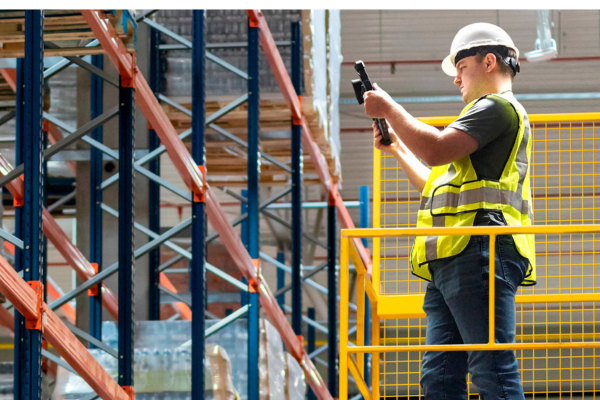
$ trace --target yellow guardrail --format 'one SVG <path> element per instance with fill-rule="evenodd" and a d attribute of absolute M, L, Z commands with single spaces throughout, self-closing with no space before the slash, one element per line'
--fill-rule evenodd
<path fill-rule="evenodd" d="M 557 335 L 566 340 L 596 340 L 600 327 L 600 249 L 595 238 L 577 235 L 565 236 L 543 233 L 536 237 L 537 286 L 520 287 L 516 299 L 516 341 L 555 341 Z M 600 113 L 529 114 L 533 143 L 530 173 L 535 227 L 558 225 L 600 224 L 600 139 Z M 409 258 L 413 237 L 374 237 L 372 232 L 366 236 L 372 238 L 373 272 L 369 282 L 379 298 L 373 314 L 382 316 L 380 327 L 373 326 L 373 343 L 389 344 L 421 343 L 425 336 L 426 323 L 422 305 L 427 282 L 411 275 Z M 516 350 L 521 377 L 526 397 L 557 393 L 569 397 L 577 393 L 600 399 L 594 367 L 600 362 L 600 352 L 592 350 Z M 421 194 L 413 188 L 394 157 L 373 149 L 373 227 L 386 229 L 415 227 Z M 393 353 L 386 352 L 373 359 L 373 397 L 378 399 L 381 391 L 381 397 L 402 398 L 423 395 L 419 383 L 419 354 L 414 352 Z M 442 129 L 455 120 L 454 117 L 418 118 L 423 122 Z M 476 387 L 468 383 L 469 396 L 476 393 Z"/>
<path fill-rule="evenodd" d="M 600 233 L 600 225 L 548 225 L 546 226 L 525 226 L 517 227 L 505 226 L 483 227 L 433 228 L 346 229 L 341 231 L 341 250 L 340 259 L 341 271 L 340 284 L 341 290 L 340 331 L 340 400 L 348 400 L 348 372 L 349 370 L 365 400 L 379 399 L 379 357 L 380 353 L 430 351 L 480 351 L 505 349 L 516 350 L 594 348 L 600 348 L 600 341 L 578 342 L 505 343 L 495 343 L 495 301 L 495 246 L 489 245 L 489 294 L 489 331 L 488 344 L 438 345 L 420 345 L 380 346 L 380 321 L 391 316 L 380 312 L 378 305 L 386 296 L 380 295 L 369 276 L 352 239 L 452 235 L 478 235 L 490 237 L 490 243 L 494 243 L 497 235 L 526 234 L 593 234 Z M 571 293 L 541 296 L 533 295 L 523 295 L 518 298 L 520 303 L 536 303 L 545 302 L 558 303 L 581 302 L 600 302 L 600 293 Z M 356 346 L 348 346 L 349 316 L 349 263 L 351 259 L 357 274 L 356 292 L 357 320 Z M 365 294 L 370 299 L 371 315 L 372 342 L 378 345 L 365 346 Z M 415 294 L 404 296 L 394 296 L 396 305 L 401 307 L 403 298 L 414 312 L 418 312 L 419 299 Z M 365 353 L 372 353 L 372 392 L 364 379 Z M 397 318 L 394 313 L 391 318 Z"/>

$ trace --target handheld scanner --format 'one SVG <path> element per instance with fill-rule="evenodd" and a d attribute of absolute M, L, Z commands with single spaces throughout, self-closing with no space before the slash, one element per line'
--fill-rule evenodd
<path fill-rule="evenodd" d="M 372 85 L 366 72 L 364 62 L 360 60 L 356 61 L 354 67 L 358 74 L 360 79 L 352 81 L 353 87 L 359 104 L 363 104 L 364 102 L 362 97 L 363 91 L 370 91 L 374 90 Z M 372 118 L 377 124 L 381 132 L 382 136 L 381 143 L 386 146 L 391 144 L 392 141 L 389 135 L 387 124 L 386 120 L 382 118 Z M 358 83 L 360 82 L 362 91 L 359 94 L 358 87 Z"/>

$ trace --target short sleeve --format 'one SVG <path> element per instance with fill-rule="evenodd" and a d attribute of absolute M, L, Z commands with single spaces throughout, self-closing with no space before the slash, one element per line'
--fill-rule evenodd
<path fill-rule="evenodd" d="M 519 117 L 509 101 L 495 96 L 487 96 L 480 99 L 460 117 L 448 126 L 462 131 L 475 138 L 479 144 L 479 150 L 508 130 L 511 126 L 514 119 Z"/>

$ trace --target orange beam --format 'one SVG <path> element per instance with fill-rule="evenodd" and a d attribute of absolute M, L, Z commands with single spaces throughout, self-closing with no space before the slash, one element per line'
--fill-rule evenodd
<path fill-rule="evenodd" d="M 4 78 L 13 91 L 14 92 L 16 93 L 16 69 L 12 68 L 10 69 L 0 69 L 0 73 Z"/>
<path fill-rule="evenodd" d="M 7 309 L 1 306 L 0 307 L 0 326 L 1 326 L 8 330 L 12 338 L 13 336 L 14 338 L 14 318 Z"/>
<path fill-rule="evenodd" d="M 202 187 L 202 177 L 198 167 L 193 160 L 183 142 L 179 139 L 178 134 L 157 100 L 146 81 L 138 70 L 132 55 L 128 53 L 127 49 L 102 11 L 90 10 L 80 10 L 80 11 L 109 57 L 111 61 L 119 71 L 121 75 L 121 80 L 130 79 L 135 89 L 135 100 L 147 119 L 149 124 L 158 134 L 170 157 L 183 180 L 193 193 L 200 195 Z"/>
<path fill-rule="evenodd" d="M 42 310 L 45 315 L 42 319 L 44 337 L 65 360 L 90 386 L 102 399 L 131 400 L 124 391 L 110 376 L 52 310 L 46 303 L 42 303 Z M 27 318 L 37 318 L 39 312 L 36 294 L 11 266 L 6 259 L 0 256 L 0 290 L 13 305 L 20 312 Z"/>
<path fill-rule="evenodd" d="M 81 10 L 81 12 L 112 61 L 119 71 L 133 71 L 132 75 L 136 101 L 149 123 L 159 136 L 168 154 L 188 188 L 194 193 L 202 192 L 202 175 L 182 141 L 142 75 L 137 72 L 132 55 L 128 53 L 112 27 L 106 23 L 104 13 L 96 11 Z M 219 232 L 221 240 L 241 272 L 247 279 L 260 282 L 260 302 L 267 315 L 280 334 L 288 350 L 301 364 L 305 372 L 307 381 L 320 400 L 332 399 L 312 362 L 307 356 L 302 343 L 298 340 L 285 316 L 264 280 L 258 279 L 255 266 L 244 246 L 223 212 L 210 187 L 206 185 L 206 193 L 205 197 L 208 220 L 215 230 Z"/>
<path fill-rule="evenodd" d="M 145 80 L 137 68 L 133 55 L 129 53 L 114 29 L 102 11 L 86 10 L 80 10 L 83 16 L 107 53 L 110 60 L 120 72 L 122 81 L 129 79 L 135 88 L 135 99 L 148 121 L 150 126 L 158 133 L 162 143 L 166 148 L 168 153 L 188 187 L 195 193 L 200 193 L 202 186 L 202 177 L 198 168 L 189 154 L 188 150 L 179 138 L 178 134 Z M 186 319 L 191 319 L 191 310 L 184 304 L 176 303 L 175 310 Z M 161 273 L 160 282 L 167 288 L 175 288 L 166 276 Z"/>
<path fill-rule="evenodd" d="M 179 302 L 173 303 L 173 307 L 180 316 L 186 320 L 191 320 L 192 315 L 191 310 L 185 303 Z M 166 276 L 164 273 L 160 273 L 159 279 L 161 285 L 175 293 L 178 293 L 177 289 L 174 286 Z"/>
<path fill-rule="evenodd" d="M 302 115 L 301 103 L 292 84 L 286 68 L 272 36 L 264 16 L 260 10 L 247 10 L 250 20 L 257 24 L 260 29 L 260 42 L 267 60 L 275 76 L 279 86 L 290 109 L 293 117 L 302 119 L 303 135 L 303 148 L 308 151 L 324 189 L 330 194 L 330 201 L 334 202 L 338 211 L 338 217 L 343 229 L 353 229 L 355 226 L 346 208 L 334 182 L 329 172 L 328 166 L 318 146 L 312 137 L 306 120 Z M 365 248 L 360 240 L 355 240 L 359 254 L 369 274 L 371 274 L 372 268 L 371 260 Z"/>
<path fill-rule="evenodd" d="M 89 262 L 77 247 L 73 244 L 65 233 L 44 206 L 43 211 L 43 231 L 45 235 L 52 243 L 59 252 L 82 280 L 86 281 L 92 278 L 96 273 L 94 269 Z M 101 288 L 102 292 L 102 303 L 114 320 L 118 322 L 118 302 L 116 297 L 112 291 L 103 283 Z"/>
<path fill-rule="evenodd" d="M 12 335 L 14 331 L 14 318 L 4 307 L 0 307 L 0 325 L 10 330 Z M 67 303 L 61 307 L 65 313 L 70 322 L 74 324 L 76 319 L 76 314 L 75 310 L 71 305 Z M 61 296 L 57 289 L 48 281 L 46 285 L 47 287 L 48 295 L 54 300 L 59 299 Z M 4 247 L 6 251 L 10 254 L 14 256 L 15 248 L 10 242 L 4 240 Z"/>
<path fill-rule="evenodd" d="M 96 274 L 95 270 L 79 250 L 71 241 L 64 231 L 60 227 L 44 206 L 42 215 L 43 221 L 43 233 L 61 254 L 69 265 L 75 270 L 77 274 L 82 280 L 86 281 L 90 279 Z M 116 322 L 118 319 L 118 303 L 114 294 L 102 283 L 102 302 Z M 23 199 L 23 176 L 10 181 L 6 186 L 14 199 Z M 0 154 L 0 176 L 3 176 L 13 169 L 9 162 Z"/>

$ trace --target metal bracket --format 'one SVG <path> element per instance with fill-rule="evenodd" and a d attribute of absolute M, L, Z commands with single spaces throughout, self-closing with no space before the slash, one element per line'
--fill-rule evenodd
<path fill-rule="evenodd" d="M 193 202 L 200 203 L 205 203 L 206 193 L 207 184 L 206 181 L 207 181 L 206 176 L 206 167 L 203 165 L 198 165 L 199 170 L 200 170 L 202 182 L 202 187 L 198 189 L 194 190 L 193 197 Z"/>
<path fill-rule="evenodd" d="M 335 194 L 337 194 L 332 190 L 330 189 L 328 193 L 328 205 L 331 206 L 336 206 L 336 198 Z"/>
<path fill-rule="evenodd" d="M 41 281 L 28 281 L 27 284 L 35 291 L 37 299 L 36 306 L 36 313 L 35 317 L 31 318 L 25 317 L 26 329 L 31 330 L 38 330 L 43 332 L 43 328 L 45 317 L 43 310 L 43 301 L 44 287 Z"/>
<path fill-rule="evenodd" d="M 123 390 L 124 390 L 126 394 L 131 400 L 135 400 L 135 390 L 133 386 L 121 386 Z"/>
<path fill-rule="evenodd" d="M 249 13 L 249 26 L 253 28 L 259 28 L 259 20 L 251 13 Z M 259 9 L 258 14 L 260 16 L 262 16 L 262 13 Z"/>
<path fill-rule="evenodd" d="M 119 71 L 121 78 L 121 87 L 134 88 L 136 75 L 138 72 L 135 53 L 131 54 L 132 60 L 131 71 L 126 71 L 125 66 L 120 63 L 119 66 Z"/>
<path fill-rule="evenodd" d="M 93 297 L 98 295 L 100 286 L 99 284 L 98 284 L 88 289 L 88 296 Z M 96 263 L 90 263 L 90 264 L 93 268 L 95 272 L 95 275 L 98 274 L 99 270 L 99 265 Z"/>
<path fill-rule="evenodd" d="M 303 109 L 302 96 L 298 96 L 299 103 L 300 105 L 300 109 L 299 111 L 300 115 L 296 116 L 295 114 L 294 116 L 294 112 L 292 109 L 292 121 L 293 125 L 302 125 Z"/>
<path fill-rule="evenodd" d="M 248 288 L 249 293 L 259 293 L 259 289 L 260 281 L 259 283 L 260 271 L 260 259 L 254 259 L 252 260 L 255 266 L 257 274 L 256 273 L 257 279 L 249 279 Z"/>
<path fill-rule="evenodd" d="M 24 196 L 22 195 L 18 196 L 14 196 L 13 199 L 13 207 L 23 207 L 24 205 Z M 21 182 L 24 182 L 24 174 L 21 174 L 19 178 L 17 178 L 21 180 Z"/>
<path fill-rule="evenodd" d="M 298 358 L 296 358 L 292 353 L 292 355 L 301 366 L 303 363 L 303 356 L 305 351 L 304 348 L 304 339 L 302 335 L 296 335 L 296 337 L 300 344 L 302 351 L 298 356 Z"/>

